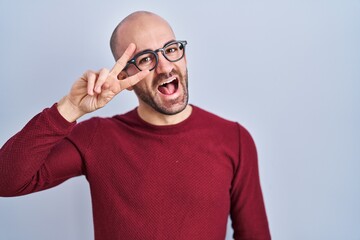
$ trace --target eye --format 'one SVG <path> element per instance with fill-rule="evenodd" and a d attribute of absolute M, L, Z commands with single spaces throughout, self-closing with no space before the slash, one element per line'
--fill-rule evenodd
<path fill-rule="evenodd" d="M 141 64 L 145 64 L 151 61 L 151 58 L 149 57 L 144 57 L 146 58 L 142 58 L 139 62 Z"/>
<path fill-rule="evenodd" d="M 137 65 L 142 66 L 144 66 L 152 64 L 152 63 L 154 60 L 154 56 L 151 54 L 144 54 L 146 55 L 139 56 L 139 58 L 137 60 Z"/>
<path fill-rule="evenodd" d="M 166 49 L 166 54 L 172 54 L 177 52 L 178 51 L 178 47 L 176 46 L 172 46 L 174 47 L 170 47 Z"/>

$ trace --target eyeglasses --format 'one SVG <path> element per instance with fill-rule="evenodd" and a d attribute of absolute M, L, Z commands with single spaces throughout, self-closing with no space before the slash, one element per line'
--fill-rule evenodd
<path fill-rule="evenodd" d="M 126 66 L 125 69 L 126 69 L 132 64 L 140 71 L 144 70 L 148 70 L 150 71 L 156 68 L 158 64 L 159 59 L 158 54 L 158 52 L 161 52 L 164 57 L 170 62 L 174 62 L 178 61 L 183 58 L 185 51 L 185 47 L 187 43 L 187 41 L 172 41 L 162 46 L 164 47 L 153 51 L 154 50 L 146 50 L 139 53 L 135 55 L 132 59 L 128 61 Z"/>

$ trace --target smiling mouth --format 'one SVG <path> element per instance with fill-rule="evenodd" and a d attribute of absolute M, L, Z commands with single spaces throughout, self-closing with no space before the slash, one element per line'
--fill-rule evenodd
<path fill-rule="evenodd" d="M 178 88 L 179 82 L 177 78 L 172 78 L 167 81 L 163 83 L 158 86 L 158 91 L 163 94 L 166 95 L 170 95 L 174 94 L 177 90 Z"/>

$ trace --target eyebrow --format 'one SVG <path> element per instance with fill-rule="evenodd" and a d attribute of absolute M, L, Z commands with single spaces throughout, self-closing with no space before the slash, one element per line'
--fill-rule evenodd
<path fill-rule="evenodd" d="M 154 51 L 156 50 L 149 49 L 145 49 L 143 50 L 138 52 L 134 54 L 134 57 L 138 55 L 139 54 L 150 51 Z M 169 41 L 164 44 L 163 47 L 160 48 L 162 48 L 166 46 L 168 44 L 177 40 L 173 39 Z"/>

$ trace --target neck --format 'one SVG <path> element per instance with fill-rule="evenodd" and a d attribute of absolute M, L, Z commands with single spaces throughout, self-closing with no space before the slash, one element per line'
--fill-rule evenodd
<path fill-rule="evenodd" d="M 163 126 L 168 125 L 173 125 L 181 122 L 188 118 L 191 114 L 193 108 L 189 105 L 186 106 L 184 110 L 176 114 L 172 115 L 168 115 L 160 113 L 155 110 L 151 107 L 143 104 L 139 104 L 137 111 L 140 117 L 141 118 L 145 121 L 153 125 Z"/>

